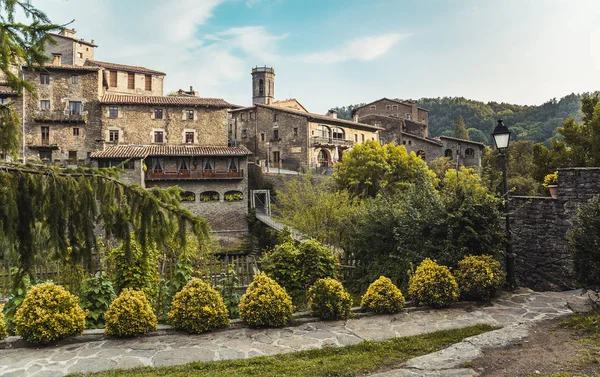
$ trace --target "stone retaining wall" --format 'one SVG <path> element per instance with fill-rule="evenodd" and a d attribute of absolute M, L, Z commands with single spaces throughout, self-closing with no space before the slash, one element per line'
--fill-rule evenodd
<path fill-rule="evenodd" d="M 537 290 L 567 290 L 576 287 L 573 271 L 572 259 L 568 249 L 568 235 L 570 231 L 573 219 L 579 206 L 585 203 L 595 195 L 600 194 L 600 168 L 566 168 L 559 170 L 558 198 L 554 199 L 547 197 L 511 197 L 510 201 L 511 211 L 511 224 L 513 251 L 517 255 L 515 260 L 517 277 L 520 285 Z"/>

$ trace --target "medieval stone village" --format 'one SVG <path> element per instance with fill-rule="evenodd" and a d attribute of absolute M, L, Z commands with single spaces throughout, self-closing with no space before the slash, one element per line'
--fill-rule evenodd
<path fill-rule="evenodd" d="M 353 105 L 329 107 L 328 111 L 307 108 L 305 100 L 277 82 L 277 74 L 287 74 L 276 64 L 254 63 L 243 73 L 251 91 L 236 99 L 206 96 L 210 88 L 194 85 L 173 89 L 169 75 L 145 60 L 134 66 L 106 58 L 102 43 L 68 25 L 57 24 L 28 1 L 0 0 L 0 365 L 0 376 L 296 376 L 451 377 L 500 376 L 591 377 L 600 375 L 600 147 L 600 92 L 582 92 L 533 107 L 471 100 L 461 97 L 402 99 L 383 93 Z M 15 22 L 15 12 L 25 14 L 30 22 Z M 328 92 L 327 82 L 318 83 L 319 91 Z M 326 107 L 341 103 L 332 95 Z"/>

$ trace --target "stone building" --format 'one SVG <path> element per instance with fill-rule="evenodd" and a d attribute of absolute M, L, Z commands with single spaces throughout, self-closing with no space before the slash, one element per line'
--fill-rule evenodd
<path fill-rule="evenodd" d="M 427 161 L 431 161 L 436 158 L 444 156 L 465 166 L 480 167 L 484 144 L 467 140 L 443 136 L 431 139 L 428 135 L 428 110 L 420 107 L 413 101 L 402 101 L 383 98 L 352 110 L 353 121 L 365 123 L 381 127 L 380 138 L 382 143 L 394 143 L 398 145 L 404 145 L 408 152 L 413 152 Z"/>
<path fill-rule="evenodd" d="M 253 96 L 253 106 L 231 110 L 231 117 L 229 125 L 229 135 L 230 145 L 245 145 L 253 154 L 256 162 L 263 166 L 293 170 L 304 168 L 329 167 L 342 158 L 344 152 L 356 144 L 369 140 L 379 140 L 379 131 L 383 129 L 378 126 L 350 121 L 337 118 L 337 113 L 331 112 L 327 115 L 310 113 L 296 100 L 274 101 L 274 82 L 275 74 L 272 67 L 257 67 L 252 70 Z"/>
<path fill-rule="evenodd" d="M 250 152 L 245 147 L 228 147 L 228 110 L 237 107 L 219 98 L 201 98 L 191 87 L 189 92 L 181 90 L 171 96 L 163 96 L 165 73 L 143 67 L 97 61 L 94 56 L 96 45 L 77 38 L 74 30 L 65 29 L 61 33 L 53 35 L 58 44 L 48 46 L 47 53 L 52 62 L 42 67 L 20 67 L 25 79 L 35 87 L 35 93 L 18 96 L 0 83 L 0 99 L 4 102 L 15 100 L 15 107 L 22 115 L 24 124 L 25 158 L 56 163 L 63 166 L 90 165 L 96 167 L 108 167 L 122 164 L 124 181 L 147 187 L 162 187 L 179 186 L 185 190 L 184 205 L 197 215 L 207 218 L 214 231 L 240 235 L 247 230 L 247 162 Z"/>

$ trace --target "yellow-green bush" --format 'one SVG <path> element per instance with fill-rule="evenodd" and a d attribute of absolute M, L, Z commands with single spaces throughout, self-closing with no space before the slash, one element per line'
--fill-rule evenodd
<path fill-rule="evenodd" d="M 229 326 L 229 314 L 221 296 L 205 282 L 199 279 L 191 279 L 181 291 L 177 293 L 171 305 L 171 309 L 168 316 L 173 327 L 191 333 L 200 333 Z"/>
<path fill-rule="evenodd" d="M 240 317 L 244 322 L 253 327 L 279 327 L 285 325 L 291 320 L 293 311 L 292 299 L 282 287 L 274 280 L 270 278 L 265 274 L 261 272 L 254 276 L 254 279 L 248 288 L 246 293 L 242 297 L 239 305 Z"/>
<path fill-rule="evenodd" d="M 156 329 L 157 323 L 157 319 L 147 298 L 144 292 L 126 288 L 121 293 L 111 304 L 105 315 L 105 334 L 126 337 L 134 336 L 147 333 Z"/>
<path fill-rule="evenodd" d="M 0 305 L 0 339 L 1 339 L 5 338 L 8 334 L 6 329 L 6 325 L 4 319 L 3 308 L 4 310 L 4 305 Z"/>
<path fill-rule="evenodd" d="M 325 320 L 344 319 L 349 317 L 352 303 L 352 300 L 348 292 L 346 292 L 340 281 L 330 278 L 317 280 L 310 288 L 308 292 L 308 304 L 311 314 Z"/>
<path fill-rule="evenodd" d="M 500 263 L 491 256 L 486 255 L 480 256 L 467 256 L 459 262 L 457 267 L 453 272 L 460 290 L 461 297 L 466 300 L 489 300 L 497 290 L 501 287 L 505 280 L 506 274 L 502 271 Z"/>
<path fill-rule="evenodd" d="M 61 286 L 50 283 L 43 283 L 34 286 L 28 291 L 23 302 L 16 312 L 14 323 L 16 333 L 30 343 L 44 344 L 71 336 L 80 335 L 85 328 L 86 312 L 80 308 L 78 298 L 70 293 Z"/>
<path fill-rule="evenodd" d="M 390 314 L 399 312 L 403 308 L 405 300 L 400 290 L 393 283 L 390 279 L 384 276 L 382 276 L 371 284 L 364 295 L 362 296 L 361 305 L 364 309 L 380 313 Z"/>
<path fill-rule="evenodd" d="M 443 307 L 457 301 L 459 296 L 459 291 L 457 283 L 455 279 L 447 267 L 439 265 L 427 257 L 419 266 L 409 280 L 409 296 L 414 300 L 417 305 L 427 305 L 435 307 Z"/>

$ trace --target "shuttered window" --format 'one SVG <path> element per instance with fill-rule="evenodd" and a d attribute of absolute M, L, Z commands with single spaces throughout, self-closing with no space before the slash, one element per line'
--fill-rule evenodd
<path fill-rule="evenodd" d="M 151 91 L 152 89 L 152 75 L 145 75 L 145 90 L 147 91 Z"/>
<path fill-rule="evenodd" d="M 135 89 L 135 74 L 133 73 L 128 73 L 128 89 Z"/>
<path fill-rule="evenodd" d="M 110 77 L 109 84 L 110 87 L 117 87 L 117 71 L 110 71 L 109 73 Z"/>

